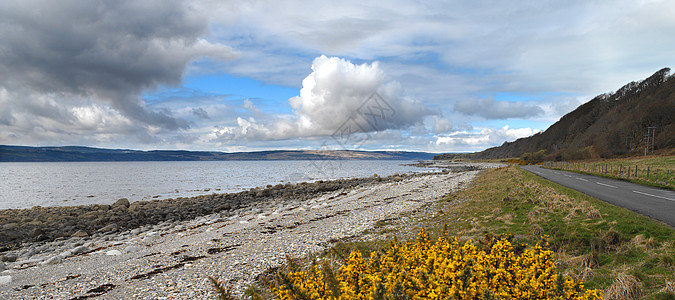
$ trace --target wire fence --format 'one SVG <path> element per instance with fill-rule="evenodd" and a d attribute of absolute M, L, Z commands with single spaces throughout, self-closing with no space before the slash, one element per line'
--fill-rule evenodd
<path fill-rule="evenodd" d="M 561 161 L 557 162 L 544 162 L 545 166 L 557 169 L 584 172 L 588 173 L 613 177 L 623 178 L 631 180 L 643 181 L 675 187 L 675 170 L 670 168 L 661 168 L 650 166 L 645 166 L 626 164 L 619 164 L 584 162 L 572 162 Z"/>

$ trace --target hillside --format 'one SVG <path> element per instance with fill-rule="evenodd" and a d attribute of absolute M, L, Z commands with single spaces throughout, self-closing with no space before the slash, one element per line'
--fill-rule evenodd
<path fill-rule="evenodd" d="M 675 118 L 675 76 L 669 74 L 670 68 L 664 68 L 644 80 L 627 84 L 615 92 L 599 95 L 564 116 L 545 131 L 530 137 L 523 138 L 467 156 L 477 159 L 519 157 L 525 153 L 544 151 L 548 160 L 568 160 L 605 157 L 643 153 L 646 141 L 645 136 L 649 127 L 655 127 L 654 150 L 675 149 L 675 126 L 673 122 Z M 435 159 L 451 159 L 457 157 L 457 154 L 444 154 L 435 157 Z"/>
<path fill-rule="evenodd" d="M 16 146 L 0 146 L 0 162 L 20 162 L 107 161 L 209 161 L 232 160 L 320 160 L 329 159 L 366 160 L 370 159 L 393 160 L 427 160 L 432 158 L 435 154 L 422 152 L 384 151 L 356 151 L 340 150 L 328 151 L 300 150 L 296 151 L 290 150 L 227 153 L 223 152 L 157 150 L 147 151 L 116 149 L 107 149 L 71 146 L 61 147 L 38 147 Z"/>

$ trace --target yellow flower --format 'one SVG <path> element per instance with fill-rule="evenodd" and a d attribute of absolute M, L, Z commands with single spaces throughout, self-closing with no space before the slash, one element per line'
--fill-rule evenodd
<path fill-rule="evenodd" d="M 470 241 L 460 245 L 454 237 L 448 238 L 442 237 L 432 244 L 426 232 L 422 229 L 414 243 L 401 243 L 395 242 L 381 254 L 372 252 L 366 262 L 359 251 L 352 251 L 344 264 L 336 272 L 326 263 L 323 270 L 314 265 L 308 272 L 298 271 L 281 274 L 271 290 L 281 299 L 468 299 L 483 298 L 488 296 L 501 299 L 547 299 L 554 298 L 577 299 L 602 299 L 602 293 L 598 290 L 584 290 L 583 284 L 568 277 L 559 279 L 554 262 L 553 253 L 545 242 L 525 250 L 522 255 L 516 257 L 512 244 L 503 238 L 494 242 L 487 252 L 480 249 Z M 329 287 L 333 282 L 337 282 L 337 288 Z M 337 274 L 334 278 L 325 274 Z M 337 290 L 339 294 L 333 294 L 333 290 Z"/>

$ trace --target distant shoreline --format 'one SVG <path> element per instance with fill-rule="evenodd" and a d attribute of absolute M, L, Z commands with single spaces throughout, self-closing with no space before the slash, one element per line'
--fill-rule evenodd
<path fill-rule="evenodd" d="M 147 151 L 123 149 L 109 149 L 73 146 L 55 147 L 37 147 L 0 145 L 0 162 L 66 162 L 147 161 L 226 161 L 233 160 L 237 161 L 260 160 L 431 160 L 437 153 L 398 151 L 371 151 L 349 150 L 278 150 L 230 153 L 213 151 L 160 150 L 153 150 Z"/>

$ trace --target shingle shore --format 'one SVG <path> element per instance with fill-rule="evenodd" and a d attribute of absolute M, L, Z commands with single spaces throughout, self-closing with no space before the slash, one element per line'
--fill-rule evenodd
<path fill-rule="evenodd" d="M 214 297 L 207 276 L 215 276 L 228 282 L 236 291 L 240 291 L 259 275 L 284 263 L 286 255 L 301 257 L 313 252 L 324 250 L 335 241 L 360 234 L 378 221 L 394 217 L 430 204 L 459 186 L 470 181 L 479 171 L 470 171 L 464 166 L 452 172 L 383 178 L 366 178 L 353 185 L 325 182 L 329 186 L 342 186 L 331 190 L 285 197 L 283 192 L 307 190 L 309 183 L 299 189 L 288 186 L 257 191 L 276 195 L 265 200 L 252 201 L 237 207 L 187 218 L 168 219 L 126 230 L 121 226 L 110 232 L 30 244 L 2 255 L 3 260 L 10 261 L 0 265 L 0 269 L 7 268 L 0 275 L 0 299 L 84 299 L 88 297 L 99 297 L 103 299 L 209 299 Z M 485 163 L 481 168 L 495 167 Z M 185 208 L 192 215 L 194 208 Z"/>

